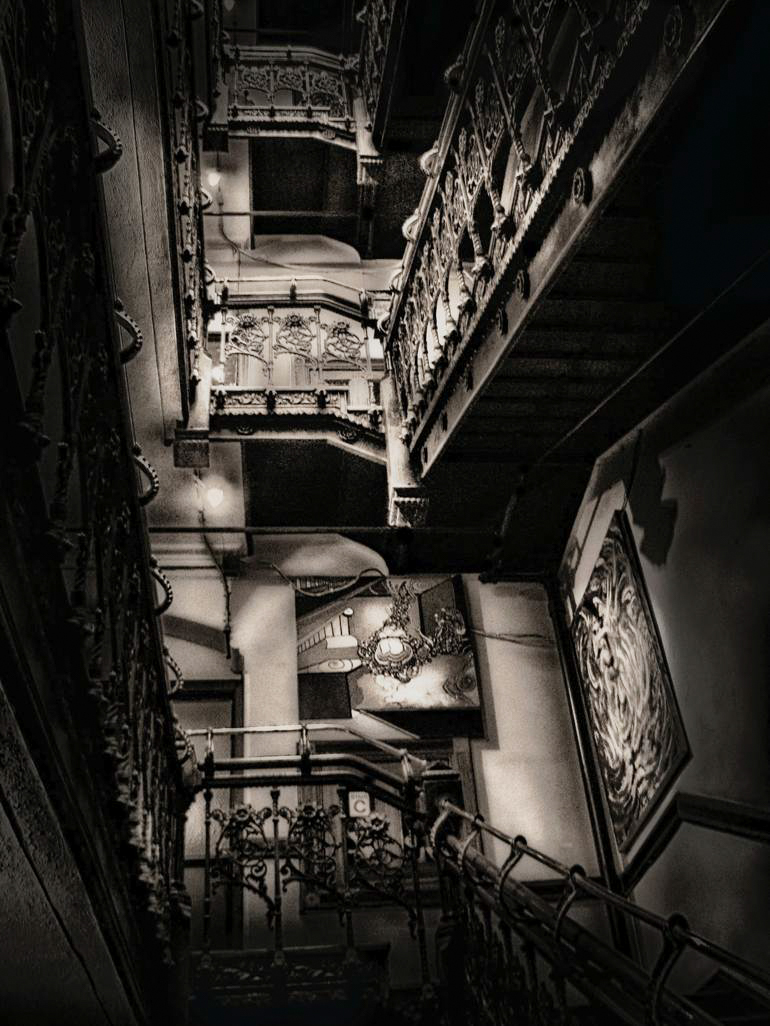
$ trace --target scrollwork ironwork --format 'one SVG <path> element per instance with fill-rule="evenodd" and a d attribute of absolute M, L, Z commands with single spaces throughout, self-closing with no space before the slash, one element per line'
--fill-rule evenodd
<path fill-rule="evenodd" d="M 249 805 L 241 805 L 231 810 L 213 809 L 210 817 L 220 825 L 220 832 L 215 844 L 211 866 L 211 882 L 215 889 L 226 882 L 247 888 L 256 894 L 264 901 L 267 908 L 269 923 L 275 915 L 275 902 L 268 889 L 268 864 L 274 856 L 272 843 L 268 838 L 265 825 L 272 817 L 273 809 L 269 805 L 259 810 Z"/>
<path fill-rule="evenodd" d="M 552 0 L 514 1 L 506 12 L 486 3 L 473 30 L 473 45 L 453 67 L 450 77 L 462 100 L 445 128 L 437 150 L 446 154 L 442 167 L 432 158 L 419 218 L 408 232 L 411 242 L 392 304 L 386 350 L 390 359 L 410 444 L 417 445 L 415 437 L 450 360 L 470 343 L 472 333 L 489 328 L 490 319 L 484 316 L 488 303 L 505 301 L 514 289 L 524 301 L 530 296 L 528 234 L 549 193 L 564 186 L 564 197 L 584 206 L 591 200 L 591 179 L 586 168 L 569 169 L 566 183 L 554 183 L 606 87 L 607 80 L 637 34 L 650 0 L 614 0 L 601 15 L 585 0 L 568 0 L 575 16 L 565 17 L 561 5 Z M 681 5 L 676 5 L 666 25 L 666 45 L 672 53 L 678 49 Z M 366 27 L 381 20 L 380 4 L 369 4 L 365 15 Z M 570 66 L 568 76 L 557 81 L 554 73 L 557 38 L 560 66 Z M 571 64 L 563 58 L 570 47 L 575 57 Z M 549 195 L 550 209 L 558 209 L 555 195 Z M 433 402 L 430 415 L 438 420 Z"/>

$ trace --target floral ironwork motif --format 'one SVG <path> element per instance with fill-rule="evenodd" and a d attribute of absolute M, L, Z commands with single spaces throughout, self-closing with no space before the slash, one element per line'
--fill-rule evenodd
<path fill-rule="evenodd" d="M 327 335 L 327 339 L 324 351 L 324 357 L 342 361 L 361 366 L 361 352 L 364 342 L 350 330 L 350 326 L 347 321 L 340 319 L 329 325 L 322 323 L 321 327 Z"/>
<path fill-rule="evenodd" d="M 309 802 L 301 805 L 294 812 L 286 807 L 281 808 L 279 815 L 289 824 L 284 862 L 281 868 L 284 891 L 293 882 L 309 884 L 336 896 L 341 896 L 337 885 L 338 867 L 338 853 L 342 843 L 335 837 L 334 822 L 340 815 L 340 807 L 336 805 L 325 807 L 318 803 Z"/>
<path fill-rule="evenodd" d="M 407 892 L 412 856 L 417 857 L 417 851 L 411 849 L 409 840 L 400 841 L 391 834 L 391 821 L 386 817 L 373 814 L 366 817 L 350 819 L 348 827 L 348 839 L 350 856 L 351 882 L 354 889 L 374 892 L 400 905 L 407 911 L 409 928 L 414 933 L 417 921 L 413 898 Z"/>
<path fill-rule="evenodd" d="M 225 357 L 240 355 L 252 357 L 265 362 L 265 347 L 268 341 L 268 335 L 266 328 L 270 319 L 266 316 L 260 316 L 254 313 L 246 312 L 233 317 L 233 326 L 226 339 L 225 346 Z"/>
<path fill-rule="evenodd" d="M 276 333 L 274 348 L 276 352 L 284 352 L 301 358 L 309 362 L 313 360 L 312 354 L 313 344 L 316 337 L 312 324 L 317 324 L 317 317 L 311 315 L 307 316 L 297 313 L 289 313 L 282 317 L 276 317 L 274 321 L 281 326 Z"/>
<path fill-rule="evenodd" d="M 412 926 L 416 920 L 413 905 L 407 890 L 411 858 L 419 853 L 410 841 L 402 841 L 393 835 L 391 819 L 385 815 L 351 818 L 343 816 L 340 805 L 306 801 L 294 809 L 278 805 L 279 792 L 274 790 L 274 804 L 257 809 L 250 805 L 240 805 L 231 810 L 213 809 L 209 816 L 220 828 L 211 853 L 210 878 L 214 890 L 226 883 L 246 888 L 259 896 L 265 902 L 269 925 L 281 915 L 276 886 L 285 894 L 291 884 L 304 884 L 313 895 L 322 892 L 333 899 L 341 916 L 362 892 L 372 892 L 405 908 Z M 287 831 L 279 837 L 276 824 L 280 820 L 287 824 Z M 277 857 L 279 864 L 277 876 L 269 870 Z M 344 864 L 348 866 L 349 880 L 345 878 Z"/>
<path fill-rule="evenodd" d="M 269 919 L 274 915 L 275 903 L 269 893 L 267 884 L 268 862 L 272 857 L 273 847 L 265 832 L 265 825 L 271 818 L 274 812 L 270 806 L 257 810 L 249 805 L 241 805 L 231 810 L 213 809 L 210 817 L 220 825 L 220 832 L 215 844 L 211 869 L 211 880 L 214 888 L 226 882 L 238 884 L 258 894 L 267 905 Z"/>

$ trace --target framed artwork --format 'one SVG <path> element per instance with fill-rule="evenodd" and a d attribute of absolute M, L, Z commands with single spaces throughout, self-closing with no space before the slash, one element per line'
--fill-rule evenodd
<path fill-rule="evenodd" d="M 343 579 L 320 596 L 297 595 L 297 645 L 300 716 L 307 719 L 344 718 L 354 710 L 367 712 L 426 737 L 483 736 L 482 710 L 472 632 L 469 628 L 461 577 L 457 576 L 363 577 L 348 585 Z"/>
<path fill-rule="evenodd" d="M 626 852 L 689 758 L 690 751 L 662 645 L 645 588 L 631 531 L 623 511 L 615 512 L 583 596 L 572 622 L 572 637 L 582 689 L 604 788 L 608 814 L 619 851 Z"/>

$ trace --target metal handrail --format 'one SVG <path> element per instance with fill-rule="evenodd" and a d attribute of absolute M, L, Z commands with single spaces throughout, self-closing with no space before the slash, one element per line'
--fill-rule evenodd
<path fill-rule="evenodd" d="M 671 938 L 679 948 L 688 947 L 729 969 L 747 983 L 761 991 L 764 997 L 770 1000 L 770 976 L 755 966 L 690 929 L 682 915 L 664 917 L 621 896 L 589 878 L 581 866 L 568 867 L 559 861 L 529 845 L 523 836 L 513 837 L 487 823 L 483 816 L 471 814 L 445 798 L 440 803 L 442 815 L 434 827 L 434 835 L 449 816 L 456 816 L 473 826 L 473 833 L 484 832 L 509 845 L 511 849 L 511 858 L 526 856 L 558 873 L 569 885 L 594 897 Z"/>
<path fill-rule="evenodd" d="M 365 742 L 400 761 L 404 780 L 420 779 L 428 768 L 428 762 L 403 748 L 398 748 L 347 725 L 319 722 L 298 722 L 300 723 L 236 727 L 214 727 L 198 728 L 186 731 L 187 737 L 205 736 L 207 740 L 206 753 L 213 753 L 213 740 L 215 736 L 238 736 L 268 734 L 297 733 L 300 735 L 300 752 L 310 754 L 308 734 L 326 731 L 340 731 Z"/>

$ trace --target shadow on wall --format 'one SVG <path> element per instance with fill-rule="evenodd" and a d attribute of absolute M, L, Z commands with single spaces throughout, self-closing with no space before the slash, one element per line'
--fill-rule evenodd
<path fill-rule="evenodd" d="M 677 499 L 664 497 L 667 473 L 661 463 L 659 453 L 654 446 L 648 446 L 644 431 L 639 428 L 634 439 L 625 443 L 609 455 L 597 466 L 594 477 L 584 500 L 584 508 L 591 506 L 591 517 L 580 532 L 574 532 L 569 541 L 562 565 L 562 587 L 566 593 L 573 592 L 575 585 L 574 574 L 583 557 L 585 540 L 589 535 L 599 508 L 599 500 L 622 485 L 622 507 L 629 506 L 633 522 L 643 533 L 639 547 L 642 554 L 656 566 L 664 566 L 674 537 L 678 511 Z"/>

